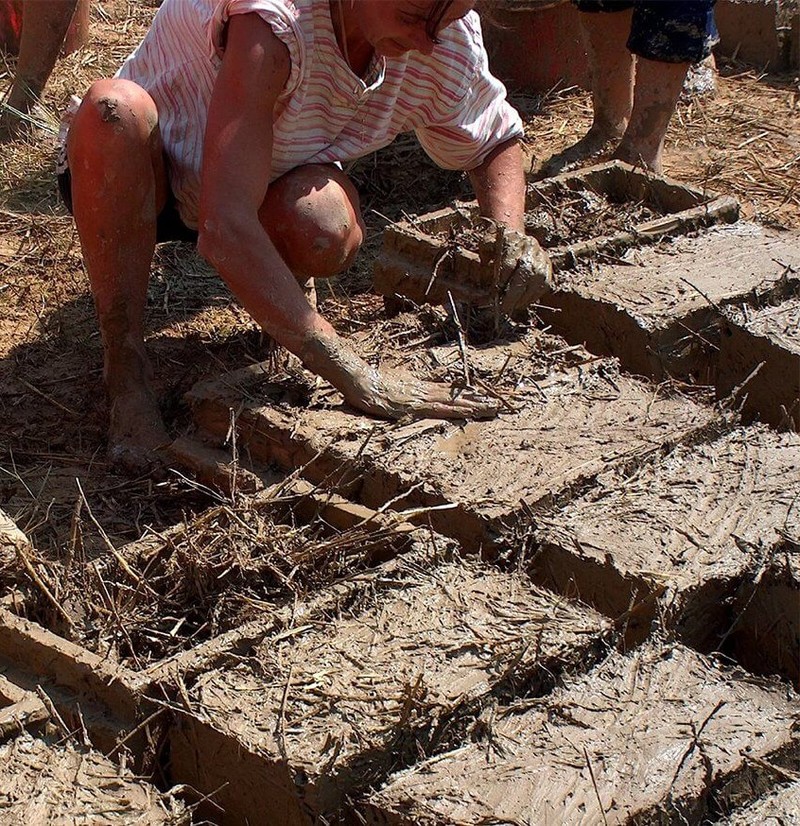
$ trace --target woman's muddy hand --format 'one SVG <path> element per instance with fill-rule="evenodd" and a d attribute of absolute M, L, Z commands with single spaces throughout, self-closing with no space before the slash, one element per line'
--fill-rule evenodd
<path fill-rule="evenodd" d="M 409 375 L 396 372 L 369 368 L 370 373 L 366 382 L 360 381 L 348 392 L 340 388 L 350 404 L 372 414 L 387 418 L 397 419 L 407 416 L 422 418 L 458 418 L 473 419 L 494 417 L 498 411 L 498 403 L 468 388 L 460 389 L 447 384 L 421 381 Z"/>
<path fill-rule="evenodd" d="M 443 383 L 421 381 L 406 373 L 372 367 L 359 357 L 345 341 L 337 336 L 311 334 L 305 339 L 301 358 L 306 366 L 333 384 L 343 395 L 348 403 L 368 413 L 386 418 L 395 419 L 411 416 L 418 418 L 491 418 L 498 414 L 499 406 L 497 402 L 468 388 L 459 388 Z"/>

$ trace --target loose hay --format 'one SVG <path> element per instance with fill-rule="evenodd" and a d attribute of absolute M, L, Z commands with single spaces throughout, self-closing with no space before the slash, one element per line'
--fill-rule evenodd
<path fill-rule="evenodd" d="M 245 507 L 216 506 L 181 527 L 109 553 L 102 561 L 68 564 L 48 562 L 34 556 L 29 567 L 29 590 L 34 596 L 27 609 L 30 616 L 92 650 L 121 663 L 139 669 L 237 627 L 339 577 L 358 572 L 391 543 L 393 537 L 387 529 L 370 523 L 340 532 L 330 532 L 322 523 L 299 527 L 274 521 L 269 506 Z"/>

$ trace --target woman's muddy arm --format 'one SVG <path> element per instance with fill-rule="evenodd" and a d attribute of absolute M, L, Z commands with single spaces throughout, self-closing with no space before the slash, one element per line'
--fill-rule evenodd
<path fill-rule="evenodd" d="M 481 210 L 481 214 L 497 221 L 519 232 L 524 233 L 525 194 L 526 187 L 521 146 L 517 139 L 512 139 L 495 148 L 479 166 L 468 173 Z"/>
<path fill-rule="evenodd" d="M 448 385 L 421 381 L 369 366 L 306 300 L 304 293 L 259 220 L 259 210 L 264 201 L 270 178 L 273 107 L 289 75 L 289 53 L 257 15 L 236 15 L 229 25 L 228 45 L 210 107 L 203 164 L 198 249 L 217 270 L 255 321 L 310 369 L 339 389 L 349 403 L 369 413 L 395 419 L 408 415 L 450 418 L 494 416 L 497 404 L 470 392 L 454 393 Z"/>

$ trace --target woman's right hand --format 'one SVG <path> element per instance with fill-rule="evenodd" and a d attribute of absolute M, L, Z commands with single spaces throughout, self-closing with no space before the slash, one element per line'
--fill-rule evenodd
<path fill-rule="evenodd" d="M 497 415 L 500 406 L 496 401 L 469 388 L 458 388 L 445 383 L 422 381 L 401 370 L 379 369 L 371 366 L 358 356 L 346 342 L 338 336 L 315 333 L 305 337 L 301 359 L 308 368 L 325 378 L 341 392 L 349 404 L 370 414 L 390 419 L 398 419 L 408 416 L 416 418 L 469 419 L 491 418 Z"/>

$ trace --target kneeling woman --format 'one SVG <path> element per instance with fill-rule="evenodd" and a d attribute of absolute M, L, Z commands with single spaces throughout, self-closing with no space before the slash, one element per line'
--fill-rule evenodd
<path fill-rule="evenodd" d="M 213 265 L 254 320 L 313 371 L 336 386 L 351 405 L 378 416 L 470 417 L 492 415 L 494 405 L 468 392 L 454 394 L 449 387 L 398 376 L 366 365 L 306 299 L 302 285 L 310 279 L 331 276 L 348 267 L 362 242 L 364 230 L 357 193 L 339 165 L 389 144 L 398 134 L 413 130 L 432 159 L 445 168 L 468 170 L 483 213 L 518 230 L 523 230 L 524 195 L 519 116 L 507 103 L 503 86 L 489 74 L 478 17 L 469 0 L 164 0 L 146 37 L 114 78 L 95 82 L 72 120 L 66 141 L 68 168 L 62 173 L 61 186 L 73 211 L 94 296 L 104 349 L 106 385 L 111 409 L 109 446 L 112 457 L 136 466 L 169 442 L 150 383 L 151 369 L 144 348 L 143 317 L 154 246 L 160 240 L 195 238 L 200 253 Z"/>

